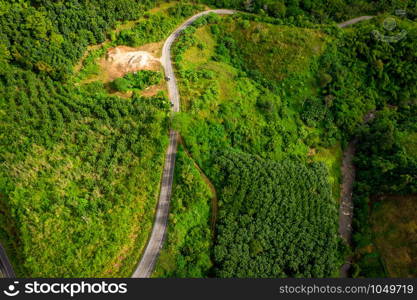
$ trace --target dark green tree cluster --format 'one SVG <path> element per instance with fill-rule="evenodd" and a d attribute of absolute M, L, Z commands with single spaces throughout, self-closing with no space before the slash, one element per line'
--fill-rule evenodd
<path fill-rule="evenodd" d="M 314 163 L 310 165 L 288 160 L 280 162 L 264 160 L 254 156 L 232 152 L 228 152 L 218 156 L 214 167 L 218 173 L 217 182 L 219 197 L 219 216 L 216 229 L 217 233 L 214 251 L 216 275 L 222 277 L 322 277 L 337 276 L 339 261 L 338 257 L 337 208 L 331 197 L 331 193 L 326 177 L 327 170 L 323 165 Z"/>
<path fill-rule="evenodd" d="M 345 137 L 352 136 L 362 123 L 366 114 L 375 109 L 380 109 L 387 105 L 393 105 L 403 107 L 407 107 L 414 104 L 417 97 L 417 73 L 413 70 L 417 69 L 417 58 L 414 50 L 417 45 L 417 26 L 412 22 L 397 18 L 397 28 L 391 32 L 384 30 L 383 23 L 386 17 L 380 17 L 371 22 L 358 24 L 354 31 L 337 32 L 337 40 L 329 45 L 320 60 L 320 71 L 317 77 L 320 88 L 323 106 L 331 111 L 335 125 L 341 129 Z M 375 31 L 388 36 L 395 36 L 406 33 L 402 39 L 395 43 L 391 43 L 380 39 L 376 36 Z"/>
<path fill-rule="evenodd" d="M 149 86 L 158 84 L 162 78 L 162 73 L 148 70 L 141 70 L 136 72 L 126 74 L 124 77 L 118 78 L 114 80 L 111 84 L 112 88 L 116 90 L 121 92 L 125 92 L 129 90 L 142 90 Z"/>
<path fill-rule="evenodd" d="M 169 8 L 167 13 L 165 12 L 161 12 L 153 14 L 146 14 L 144 19 L 140 20 L 132 29 L 127 29 L 123 30 L 118 34 L 116 42 L 119 44 L 123 44 L 131 46 L 139 46 L 148 43 L 161 41 L 165 38 L 185 19 L 204 9 L 201 5 L 196 5 L 184 3 L 181 3 Z"/>
<path fill-rule="evenodd" d="M 91 1 L 80 0 L 60 1 L 34 0 L 36 1 L 0 1 L 0 38 L 1 42 L 0 51 L 0 61 L 5 60 L 26 70 L 31 70 L 38 73 L 50 75 L 56 80 L 66 79 L 71 74 L 74 63 L 80 59 L 88 44 L 104 42 L 107 31 L 114 26 L 117 20 L 130 20 L 139 18 L 147 7 L 150 7 L 151 1 L 122 0 L 102 1 L 95 0 Z"/>
<path fill-rule="evenodd" d="M 264 15 L 268 15 L 274 18 L 291 18 L 297 16 L 304 15 L 317 22 L 321 22 L 331 20 L 342 21 L 354 16 L 368 14 L 375 14 L 379 12 L 394 12 L 395 9 L 406 9 L 410 17 L 417 17 L 417 6 L 414 0 L 321 0 L 199 0 L 209 5 L 213 5 L 224 8 L 227 7 L 259 14 Z"/>

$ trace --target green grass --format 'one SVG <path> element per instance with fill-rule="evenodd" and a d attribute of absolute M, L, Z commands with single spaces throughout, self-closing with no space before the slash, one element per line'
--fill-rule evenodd
<path fill-rule="evenodd" d="M 371 222 L 374 238 L 375 245 L 382 258 L 384 265 L 389 277 L 411 277 L 415 278 L 417 275 L 417 202 L 417 196 L 394 196 L 388 197 L 379 203 L 371 215 Z"/>
<path fill-rule="evenodd" d="M 181 97 L 182 112 L 176 119 L 176 126 L 182 133 L 188 148 L 198 163 L 204 168 L 210 159 L 210 153 L 225 147 L 231 147 L 267 158 L 281 159 L 289 155 L 306 158 L 309 148 L 306 138 L 312 133 L 320 136 L 319 129 L 307 128 L 300 119 L 299 113 L 304 99 L 316 93 L 314 76 L 315 60 L 324 46 L 325 39 L 323 34 L 313 30 L 251 22 L 248 28 L 239 27 L 227 18 L 221 18 L 220 22 L 224 25 L 217 34 L 213 34 L 216 25 L 207 25 L 197 28 L 194 33 L 188 33 L 177 44 L 174 50 Z M 278 90 L 268 89 L 258 82 L 257 77 L 243 72 L 241 62 L 229 57 L 239 55 L 247 67 L 258 71 L 270 81 L 271 74 L 281 74 L 273 80 L 277 80 Z M 238 54 L 229 51 L 229 56 L 218 56 L 219 41 L 225 33 L 233 37 L 234 41 L 245 40 L 239 47 Z M 273 62 L 267 54 L 277 47 L 284 48 L 279 53 L 278 61 Z M 257 30 L 264 34 L 268 32 L 275 38 L 261 42 Z M 279 80 L 285 72 L 289 73 L 287 78 Z M 290 63 L 298 67 L 288 70 Z M 253 57 L 248 57 L 251 51 Z"/>
<path fill-rule="evenodd" d="M 208 26 L 204 26 L 197 29 L 194 36 L 195 36 L 196 42 L 194 47 L 191 47 L 185 51 L 184 55 L 187 59 L 183 62 L 183 66 L 185 69 L 189 69 L 193 67 L 197 67 L 209 62 L 214 54 L 215 48 L 215 40 L 210 31 Z"/>
<path fill-rule="evenodd" d="M 326 36 L 321 32 L 317 30 L 302 28 L 283 26 L 278 26 L 259 22 L 245 21 L 236 22 L 231 20 L 226 23 L 227 32 L 230 32 L 246 61 L 246 63 L 250 69 L 259 71 L 266 79 L 273 80 L 280 80 L 293 73 L 303 73 L 307 70 L 314 56 L 318 56 L 322 53 Z"/>
<path fill-rule="evenodd" d="M 212 265 L 210 258 L 211 234 L 209 226 L 210 218 L 210 212 L 211 192 L 198 171 L 193 162 L 186 154 L 180 145 L 177 157 L 170 214 L 169 219 L 169 226 L 167 240 L 159 256 L 158 262 L 153 277 L 179 277 L 183 278 L 196 277 L 207 277 L 208 272 Z"/>
<path fill-rule="evenodd" d="M 330 148 L 319 148 L 314 156 L 312 157 L 314 161 L 323 162 L 327 167 L 329 171 L 329 182 L 332 187 L 332 195 L 336 202 L 338 202 L 340 198 L 342 177 L 341 179 L 341 169 L 343 157 L 343 154 L 340 143 Z"/>

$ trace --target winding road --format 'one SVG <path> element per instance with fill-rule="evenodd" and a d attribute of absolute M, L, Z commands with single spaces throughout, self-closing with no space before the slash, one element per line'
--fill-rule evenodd
<path fill-rule="evenodd" d="M 166 235 L 169 213 L 169 209 L 175 165 L 175 159 L 177 151 L 177 146 L 179 142 L 179 133 L 171 129 L 169 136 L 169 146 L 166 155 L 157 210 L 153 227 L 150 238 L 140 261 L 131 278 L 150 278 L 154 269 L 159 253 L 163 245 Z M 180 96 L 174 71 L 171 58 L 171 48 L 174 42 L 181 32 L 191 25 L 193 22 L 202 16 L 212 13 L 226 15 L 234 14 L 237 11 L 225 9 L 217 9 L 215 10 L 209 10 L 196 14 L 187 20 L 168 37 L 163 46 L 161 58 L 160 60 L 165 72 L 165 75 L 168 79 L 167 83 L 169 98 L 172 104 L 172 108 L 173 112 L 180 112 Z M 337 25 L 341 28 L 372 18 L 371 16 L 362 16 Z M 341 218 L 346 219 L 346 217 L 341 210 Z M 351 198 L 345 203 L 351 203 Z"/>
<path fill-rule="evenodd" d="M 165 239 L 169 212 L 169 208 L 175 164 L 175 160 L 179 138 L 179 133 L 171 129 L 169 137 L 169 146 L 166 155 L 157 210 L 155 219 L 151 235 L 141 259 L 137 267 L 132 276 L 134 278 L 147 278 L 151 276 L 154 269 L 161 248 Z M 217 10 L 208 10 L 195 15 L 190 18 L 186 21 L 176 30 L 169 36 L 164 44 L 162 51 L 161 62 L 165 72 L 165 76 L 170 79 L 167 82 L 169 98 L 172 104 L 172 108 L 173 112 L 180 112 L 180 98 L 176 79 L 171 60 L 171 48 L 173 43 L 182 31 L 191 25 L 196 20 L 202 16 L 210 13 L 223 14 L 233 14 L 234 10 L 219 9 Z"/>
<path fill-rule="evenodd" d="M 165 160 L 158 204 L 152 232 L 144 252 L 138 265 L 132 276 L 134 278 L 147 278 L 151 276 L 154 269 L 161 248 L 165 239 L 169 212 L 169 207 L 171 195 L 175 164 L 175 160 L 179 141 L 179 133 L 171 129 L 169 133 L 169 144 L 166 155 Z M 200 17 L 212 13 L 226 15 L 234 14 L 235 10 L 221 9 L 203 11 L 191 17 L 169 36 L 163 46 L 161 59 L 160 60 L 165 72 L 166 77 L 170 79 L 167 82 L 169 98 L 172 104 L 172 108 L 173 112 L 180 112 L 180 97 L 174 72 L 171 59 L 171 48 L 175 40 L 180 34 L 184 30 Z M 339 231 L 343 238 L 349 242 L 351 234 L 350 230 L 352 202 L 351 195 L 352 186 L 347 186 L 344 198 L 342 194 L 342 202 L 340 212 L 340 226 Z M 0 277 L 14 278 L 15 274 L 4 249 L 0 243 Z M 337 25 L 341 28 L 357 23 L 364 20 L 369 20 L 373 16 L 362 16 Z M 346 164 L 351 166 L 351 157 L 348 155 Z M 349 267 L 348 262 L 344 267 L 346 274 Z M 345 214 L 348 210 L 349 214 Z"/>
<path fill-rule="evenodd" d="M 361 16 L 356 18 L 355 18 L 339 24 L 338 23 L 338 27 L 343 28 L 344 28 L 351 25 L 355 24 L 362 21 L 368 20 L 373 18 L 373 16 Z"/>

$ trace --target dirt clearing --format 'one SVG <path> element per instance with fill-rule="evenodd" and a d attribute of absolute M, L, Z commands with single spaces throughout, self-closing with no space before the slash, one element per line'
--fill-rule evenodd
<path fill-rule="evenodd" d="M 161 67 L 160 61 L 153 55 L 150 52 L 144 51 L 139 48 L 135 48 L 124 46 L 120 46 L 113 48 L 109 49 L 105 57 L 100 59 L 99 63 L 103 77 L 103 81 L 106 82 L 111 81 L 117 78 L 122 77 L 126 74 L 129 73 L 141 70 L 148 70 L 159 71 Z"/>

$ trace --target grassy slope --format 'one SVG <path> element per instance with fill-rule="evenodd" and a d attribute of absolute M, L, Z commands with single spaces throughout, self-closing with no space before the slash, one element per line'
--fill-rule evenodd
<path fill-rule="evenodd" d="M 417 196 L 404 197 L 398 196 L 396 197 L 388 197 L 379 204 L 371 214 L 371 222 L 374 235 L 374 240 L 375 246 L 380 254 L 385 267 L 388 277 L 417 277 L 417 233 Z"/>
<path fill-rule="evenodd" d="M 170 215 L 168 237 L 163 249 L 160 254 L 154 275 L 154 277 L 206 277 L 207 273 L 211 266 L 210 255 L 211 238 L 212 236 L 209 227 L 211 192 L 201 177 L 193 162 L 186 154 L 180 145 L 178 153 L 176 164 Z"/>
<path fill-rule="evenodd" d="M 216 150 L 226 147 L 234 147 L 244 151 L 279 160 L 288 156 L 297 156 L 305 159 L 310 151 L 309 146 L 302 140 L 310 134 L 320 136 L 320 129 L 306 127 L 301 120 L 299 115 L 304 99 L 315 95 L 317 88 L 313 78 L 315 59 L 323 50 L 325 38 L 320 32 L 313 30 L 270 25 L 259 23 L 251 23 L 247 29 L 238 28 L 231 21 L 229 29 L 237 40 L 242 40 L 244 54 L 252 69 L 259 71 L 271 80 L 276 80 L 282 84 L 282 93 L 274 93 L 262 87 L 255 81 L 244 74 L 236 67 L 226 62 L 213 59 L 217 43 L 210 26 L 199 27 L 193 35 L 195 42 L 182 54 L 182 58 L 176 67 L 180 70 L 178 76 L 181 98 L 182 112 L 177 116 L 175 121 L 190 151 L 197 163 L 210 173 L 209 155 Z M 309 159 L 325 162 L 330 172 L 329 180 L 333 187 L 333 197 L 338 200 L 340 192 L 340 180 L 341 148 L 339 144 L 329 149 L 319 147 Z M 176 259 L 181 256 L 174 250 L 181 248 L 181 242 L 177 241 L 178 245 L 167 243 L 169 248 L 163 251 L 155 276 L 175 276 L 174 268 Z M 260 110 L 257 104 L 258 99 L 267 99 L 273 102 L 275 117 L 271 117 L 269 113 Z M 265 136 L 270 123 L 276 123 L 282 131 L 271 138 Z M 179 222 L 186 220 L 186 215 L 176 212 L 172 212 Z M 273 40 L 260 44 L 260 39 L 265 35 L 274 36 Z M 177 236 L 177 224 L 168 228 L 171 236 Z M 235 135 L 236 131 L 246 137 L 239 141 Z M 265 52 L 269 55 L 257 55 Z"/>
<path fill-rule="evenodd" d="M 266 77 L 286 77 L 289 61 L 294 60 L 297 67 L 291 70 L 291 79 L 282 82 L 282 93 L 278 94 L 262 87 L 233 66 L 225 62 L 211 60 L 214 54 L 215 42 L 208 26 L 199 28 L 195 35 L 197 43 L 183 54 L 184 59 L 181 64 L 180 86 L 182 109 L 188 112 L 186 116 L 182 115 L 179 119 L 185 124 L 181 130 L 194 157 L 200 165 L 208 159 L 204 154 L 224 146 L 232 146 L 248 152 L 275 159 L 279 159 L 289 154 L 304 157 L 310 148 L 303 142 L 303 138 L 317 130 L 303 126 L 298 114 L 305 98 L 315 93 L 309 67 L 304 67 L 313 61 L 312 57 L 323 45 L 322 35 L 311 30 L 298 29 L 261 24 L 251 26 L 247 31 L 231 26 L 231 30 L 238 40 L 240 32 L 247 32 L 248 36 L 241 34 L 246 41 L 244 49 L 248 53 L 269 53 L 272 49 L 283 48 L 274 58 L 275 63 L 271 65 L 271 56 L 251 55 L 258 58 L 252 61 L 248 58 L 249 66 L 266 73 Z M 260 26 L 263 33 L 268 32 L 273 36 L 278 32 L 282 33 L 273 41 L 265 43 L 258 47 L 258 35 L 252 32 Z M 264 99 L 271 102 L 274 107 L 275 120 L 258 108 L 257 103 Z M 280 37 L 288 34 L 292 37 L 291 42 L 286 38 L 281 41 Z M 203 141 L 200 136 L 206 136 L 207 140 Z M 305 36 L 314 42 L 308 43 Z M 267 72 L 265 66 L 272 66 Z M 296 58 L 293 53 L 299 53 Z M 266 135 L 273 136 L 266 139 Z"/>
<path fill-rule="evenodd" d="M 148 114 L 151 129 L 156 140 L 142 140 L 142 145 L 148 148 L 139 155 L 129 147 L 136 135 L 124 132 L 111 123 L 99 125 L 103 120 L 96 116 L 87 117 L 77 125 L 65 124 L 61 140 L 51 148 L 33 144 L 22 161 L 17 164 L 6 160 L 4 170 L 9 177 L 17 187 L 13 194 L 0 196 L 7 199 L 15 208 L 11 211 L 7 204 L 1 203 L 1 209 L 11 214 L 24 225 L 17 224 L 8 214 L 0 219 L 0 238 L 8 249 L 17 274 L 21 276 L 56 277 L 129 277 L 137 263 L 147 240 L 153 221 L 153 214 L 159 190 L 160 175 L 162 168 L 167 137 L 159 135 L 158 129 L 164 131 L 166 126 L 166 114 L 161 111 Z M 92 75 L 101 75 L 96 61 L 112 44 L 110 40 L 98 45 L 90 46 L 86 54 L 75 68 L 73 83 Z M 104 98 L 108 96 L 100 84 L 90 88 L 84 85 L 80 88 L 85 93 L 92 93 L 85 98 Z M 128 130 L 132 127 L 138 128 L 145 124 L 138 124 L 135 116 L 128 115 L 122 120 L 126 123 L 124 130 Z M 94 164 L 101 163 L 101 153 L 104 159 L 112 157 L 112 170 L 107 172 Z M 118 26 L 114 31 L 127 30 L 133 27 L 138 21 Z M 130 145 L 121 158 L 118 146 L 126 144 Z M 158 14 L 174 4 L 170 3 L 152 11 Z M 132 99 L 128 99 L 117 108 L 131 107 Z M 107 194 L 100 189 L 118 190 L 117 196 Z M 65 95 L 67 102 L 78 101 L 75 96 Z M 20 235 L 19 241 L 11 241 L 10 235 Z M 78 143 L 76 152 L 67 140 Z M 86 134 L 89 139 L 77 142 L 78 136 L 84 137 Z M 105 182 L 103 176 L 111 176 L 110 183 Z M 95 204 L 87 205 L 92 196 Z M 49 208 L 42 204 L 47 200 Z M 39 89 L 45 89 L 41 83 Z M 126 142 L 129 135 L 132 139 Z M 38 100 L 29 99 L 34 103 Z"/>

